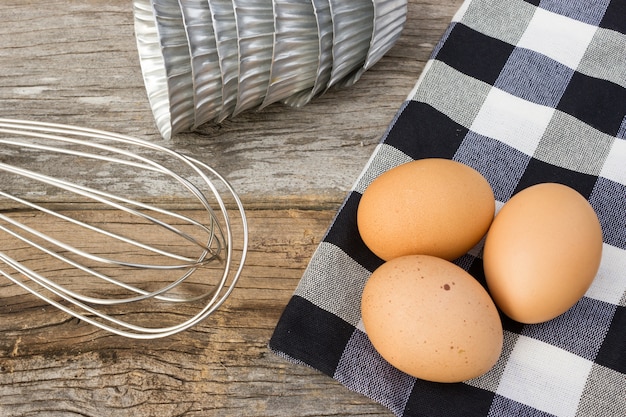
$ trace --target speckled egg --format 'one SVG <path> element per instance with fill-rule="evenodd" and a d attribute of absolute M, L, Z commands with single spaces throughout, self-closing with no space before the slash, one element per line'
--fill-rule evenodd
<path fill-rule="evenodd" d="M 436 382 L 459 382 L 480 376 L 491 369 L 500 356 L 503 343 L 503 330 L 499 315 L 493 302 L 481 284 L 467 272 L 451 262 L 435 257 L 423 255 L 410 255 L 392 259 L 375 270 L 367 282 L 362 295 L 362 318 L 365 330 L 374 347 L 384 359 L 400 370 L 415 377 Z"/>

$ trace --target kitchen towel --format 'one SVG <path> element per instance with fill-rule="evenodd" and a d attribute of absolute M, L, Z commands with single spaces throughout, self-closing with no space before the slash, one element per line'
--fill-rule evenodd
<path fill-rule="evenodd" d="M 408 417 L 493 416 L 626 417 L 626 0 L 468 0 L 460 7 L 409 96 L 390 125 L 318 247 L 276 327 L 268 346 L 277 354 L 293 362 L 310 366 L 389 408 L 395 415 Z M 599 273 L 584 298 L 564 314 L 544 324 L 526 325 L 504 319 L 504 348 L 500 359 L 493 369 L 479 378 L 455 384 L 439 384 L 416 379 L 396 370 L 376 353 L 364 332 L 360 316 L 360 295 L 370 273 L 383 262 L 366 249 L 356 229 L 356 210 L 363 191 L 377 175 L 401 163 L 428 157 L 450 158 L 471 166 L 483 174 L 493 187 L 499 209 L 514 193 L 539 182 L 559 182 L 574 188 L 587 198 L 599 217 L 604 233 L 603 256 Z M 455 262 L 484 284 L 480 244 Z"/>

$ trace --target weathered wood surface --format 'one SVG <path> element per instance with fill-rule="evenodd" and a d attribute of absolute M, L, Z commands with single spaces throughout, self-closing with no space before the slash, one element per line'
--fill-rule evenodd
<path fill-rule="evenodd" d="M 460 4 L 461 0 L 432 1 L 410 0 L 407 25 L 397 45 L 353 87 L 331 91 L 300 110 L 274 104 L 261 112 L 245 113 L 220 125 L 208 124 L 195 133 L 180 134 L 168 142 L 161 139 L 154 124 L 141 77 L 135 44 L 131 0 L 38 1 L 2 0 L 0 16 L 0 117 L 56 122 L 102 129 L 147 139 L 193 155 L 210 164 L 229 179 L 242 196 L 251 223 L 250 257 L 236 291 L 220 310 L 201 325 L 173 337 L 150 342 L 121 339 L 71 318 L 0 279 L 0 415 L 5 416 L 249 416 L 391 416 L 387 409 L 346 389 L 320 372 L 286 362 L 267 350 L 267 343 L 275 325 L 323 233 L 396 112 L 414 84 L 428 56 Z M 121 171 L 109 176 L 109 182 L 125 180 Z"/>

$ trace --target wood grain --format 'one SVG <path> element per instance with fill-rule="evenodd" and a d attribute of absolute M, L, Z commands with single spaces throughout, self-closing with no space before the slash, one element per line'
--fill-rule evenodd
<path fill-rule="evenodd" d="M 333 379 L 307 367 L 291 364 L 269 351 L 267 345 L 275 325 L 315 249 L 344 198 L 413 85 L 461 1 L 410 0 L 406 27 L 396 46 L 353 87 L 331 91 L 299 110 L 276 104 L 258 112 L 249 112 L 220 124 L 206 124 L 196 132 L 177 135 L 170 141 L 163 141 L 155 127 L 140 73 L 133 28 L 131 0 L 49 0 L 4 0 L 0 14 L 0 116 L 92 127 L 147 139 L 202 159 L 228 178 L 244 200 L 250 221 L 250 254 L 242 277 L 229 300 L 202 324 L 176 336 L 149 342 L 125 339 L 108 334 L 52 308 L 2 278 L 0 284 L 0 416 L 22 416 L 392 416 L 386 408 L 341 386 Z M 105 177 L 109 183 L 130 180 L 120 170 Z M 19 181 L 2 186 L 19 190 Z M 104 214 L 93 210 L 85 215 L 97 217 Z"/>

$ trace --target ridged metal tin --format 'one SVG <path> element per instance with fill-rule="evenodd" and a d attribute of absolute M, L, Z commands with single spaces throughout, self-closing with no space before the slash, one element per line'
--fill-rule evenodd
<path fill-rule="evenodd" d="M 265 0 L 233 0 L 237 25 L 240 62 L 239 88 L 237 98 L 237 103 L 232 116 L 261 105 L 270 81 L 270 73 L 273 53 L 275 28 L 273 6 L 271 1 Z"/>
<path fill-rule="evenodd" d="M 373 0 L 374 10 L 374 20 L 372 37 L 365 61 L 363 66 L 342 81 L 338 82 L 338 86 L 347 87 L 356 83 L 364 73 L 383 57 L 394 44 L 401 33 L 406 19 L 407 6 L 405 1 L 399 0 Z"/>
<path fill-rule="evenodd" d="M 319 37 L 317 33 L 317 24 L 311 0 L 273 0 L 275 29 L 273 57 L 271 63 L 270 82 L 261 108 L 273 103 L 284 99 L 298 92 L 311 89 L 315 83 L 317 66 L 319 61 Z"/>
<path fill-rule="evenodd" d="M 222 107 L 216 121 L 220 122 L 232 115 L 236 105 L 239 86 L 239 62 L 238 35 L 233 3 L 232 0 L 210 0 L 210 6 L 215 34 L 221 72 L 222 86 Z"/>
<path fill-rule="evenodd" d="M 406 21 L 407 9 L 407 0 L 374 0 L 374 32 L 364 67 L 367 71 L 386 54 L 396 42 L 400 36 L 404 27 Z"/>
<path fill-rule="evenodd" d="M 333 34 L 333 28 L 331 12 L 329 0 L 310 0 L 313 6 L 316 22 L 318 37 L 318 58 L 315 81 L 311 90 L 295 93 L 282 102 L 293 107 L 300 107 L 305 105 L 317 95 L 326 90 L 331 74 L 333 61 L 332 56 Z"/>
<path fill-rule="evenodd" d="M 191 59 L 181 11 L 179 4 L 168 0 L 152 0 L 152 4 L 161 48 L 164 58 L 170 110 L 170 130 L 169 135 L 166 127 L 161 133 L 165 138 L 180 132 L 190 130 L 194 124 L 193 79 L 191 68 Z"/>
<path fill-rule="evenodd" d="M 400 36 L 406 19 L 407 0 L 133 0 L 137 43 L 143 76 L 156 124 L 162 136 L 168 138 L 179 132 L 191 130 L 209 121 L 220 122 L 247 110 L 264 107 L 278 101 L 298 108 L 333 86 L 351 86 L 386 53 Z"/>
<path fill-rule="evenodd" d="M 363 65 L 372 38 L 374 10 L 372 0 L 353 0 L 349 2 L 341 0 L 330 0 L 331 15 L 333 22 L 333 66 L 330 80 L 327 87 L 330 87 L 342 80 Z"/>
<path fill-rule="evenodd" d="M 141 69 L 148 98 L 158 130 L 164 138 L 169 138 L 171 134 L 170 122 L 171 118 L 167 84 L 167 75 L 165 69 L 165 58 L 162 54 L 152 5 L 150 0 L 134 0 L 133 4 L 134 20 L 134 25 Z"/>
<path fill-rule="evenodd" d="M 191 55 L 191 68 L 193 77 L 194 119 L 194 128 L 216 118 L 221 110 L 222 104 L 222 91 L 221 72 L 217 50 L 217 46 L 209 4 L 207 0 L 179 0 Z"/>

